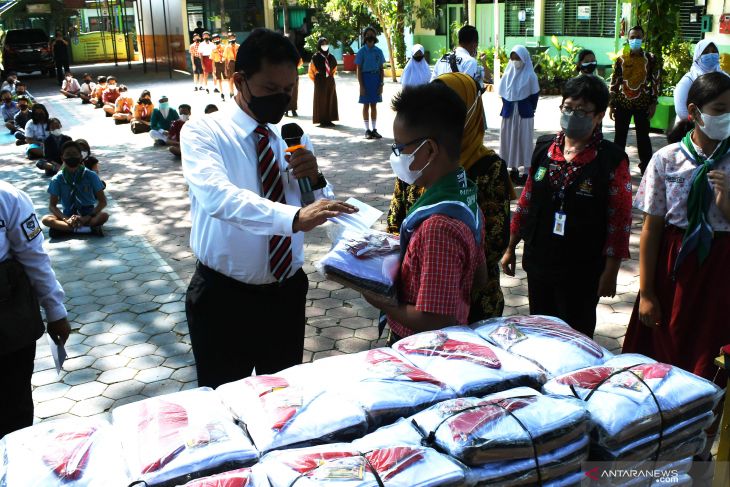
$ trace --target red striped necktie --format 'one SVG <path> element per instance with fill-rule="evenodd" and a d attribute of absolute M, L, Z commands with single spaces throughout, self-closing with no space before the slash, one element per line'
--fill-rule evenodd
<path fill-rule="evenodd" d="M 260 137 L 257 144 L 258 162 L 258 168 L 262 183 L 263 195 L 271 201 L 286 204 L 283 184 L 280 171 L 273 151 L 270 144 L 269 131 L 265 125 L 259 125 L 254 132 Z M 288 278 L 292 267 L 292 254 L 291 237 L 278 235 L 272 235 L 269 240 L 269 257 L 270 269 L 277 281 L 281 282 Z"/>

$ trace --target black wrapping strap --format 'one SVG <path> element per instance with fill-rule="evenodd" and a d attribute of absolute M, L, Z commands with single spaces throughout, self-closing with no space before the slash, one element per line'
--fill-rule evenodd
<path fill-rule="evenodd" d="M 365 461 L 371 472 L 374 476 L 378 487 L 385 487 L 385 485 L 379 474 L 367 457 L 365 453 L 357 452 Z M 307 471 L 303 472 L 292 481 L 289 485 L 289 487 L 293 487 L 300 479 L 307 476 L 312 472 L 327 463 L 325 462 Z"/>
<path fill-rule="evenodd" d="M 451 414 L 446 417 L 430 432 L 426 434 L 424 429 L 413 419 L 411 423 L 422 438 L 421 445 L 432 448 L 444 454 L 449 454 L 446 450 L 440 447 L 436 442 L 436 431 L 445 423 L 452 418 L 464 412 L 471 410 L 478 409 L 490 406 L 496 406 L 500 408 L 517 422 L 522 429 L 527 433 L 533 452 L 533 458 L 535 463 L 538 480 L 538 486 L 543 484 L 540 464 L 536 445 L 533 437 L 529 430 L 524 424 L 516 415 L 501 404 L 499 400 L 491 403 L 475 405 L 462 409 Z M 516 399 L 534 396 L 517 396 L 515 397 L 509 397 L 503 399 Z"/>
<path fill-rule="evenodd" d="M 643 378 L 631 369 L 638 366 L 647 364 L 637 364 L 614 371 L 598 383 L 584 399 L 580 397 L 575 389 L 574 385 L 570 384 L 570 388 L 576 398 L 588 402 L 596 391 L 609 380 L 615 376 L 627 372 L 633 375 L 646 387 L 655 403 L 659 414 L 660 424 L 659 436 L 657 442 L 657 449 L 654 458 L 654 462 L 658 461 L 661 452 L 665 429 L 665 422 L 664 413 L 658 400 L 650 386 L 645 381 Z"/>

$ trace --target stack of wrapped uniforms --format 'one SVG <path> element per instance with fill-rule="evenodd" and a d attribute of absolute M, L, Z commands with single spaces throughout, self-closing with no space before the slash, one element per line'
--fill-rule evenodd
<path fill-rule="evenodd" d="M 466 465 L 466 485 L 489 485 L 512 486 L 539 484 L 570 485 L 574 482 L 574 475 L 580 472 L 581 462 L 588 458 L 590 417 L 582 402 L 574 398 L 543 395 L 533 389 L 522 387 L 486 396 L 480 399 L 474 397 L 447 400 L 390 426 L 383 427 L 353 443 L 360 451 L 400 443 L 430 447 L 455 459 Z"/>
<path fill-rule="evenodd" d="M 611 353 L 583 334 L 575 330 L 558 318 L 538 315 L 514 316 L 489 319 L 473 324 L 477 334 L 490 343 L 519 356 L 532 361 L 543 369 L 550 378 L 587 367 L 601 365 L 607 360 L 613 357 Z"/>
<path fill-rule="evenodd" d="M 221 473 L 193 480 L 183 485 L 183 487 L 269 487 L 269 483 L 264 479 L 257 477 L 251 468 L 243 468 Z"/>
<path fill-rule="evenodd" d="M 362 408 L 338 393 L 327 389 L 314 374 L 316 367 L 310 363 L 286 369 L 276 374 L 254 376 L 219 386 L 216 391 L 241 425 L 245 428 L 257 448 L 263 453 L 276 449 L 315 445 L 343 441 L 348 441 L 366 434 L 368 427 L 368 420 Z"/>
<path fill-rule="evenodd" d="M 135 402 L 114 409 L 113 414 L 114 427 L 122 442 L 123 454 L 133 481 L 142 481 L 148 486 L 175 486 L 196 478 L 254 464 L 258 458 L 257 451 L 212 389 L 199 388 Z"/>
<path fill-rule="evenodd" d="M 592 460 L 613 461 L 675 461 L 693 457 L 704 445 L 705 438 L 704 431 L 713 419 L 713 410 L 723 392 L 713 383 L 674 366 L 657 362 L 640 354 L 623 354 L 606 361 L 604 365 L 586 368 L 557 377 L 546 383 L 543 389 L 545 393 L 573 396 L 584 401 L 595 427 L 592 434 L 591 455 Z"/>
<path fill-rule="evenodd" d="M 103 485 L 107 487 L 122 487 L 128 485 L 129 477 L 121 455 L 121 447 L 109 422 L 98 418 L 83 419 L 79 418 L 45 422 L 28 427 L 6 435 L 0 442 L 0 456 L 2 460 L 0 467 L 0 485 L 4 487 L 51 487 L 62 486 L 75 487 Z"/>
<path fill-rule="evenodd" d="M 359 231 L 347 229 L 343 232 L 342 236 L 333 247 L 316 265 L 319 271 L 329 279 L 342 284 L 349 288 L 362 292 L 367 291 L 375 293 L 396 302 L 396 282 L 400 267 L 400 245 L 398 237 L 390 234 L 373 230 Z"/>
<path fill-rule="evenodd" d="M 424 332 L 404 338 L 395 343 L 393 347 L 417 367 L 430 374 L 453 389 L 458 396 L 478 396 L 519 386 L 540 387 L 546 380 L 545 373 L 536 365 L 528 360 L 489 344 L 468 327 L 450 327 L 439 330 Z"/>
<path fill-rule="evenodd" d="M 358 405 L 366 412 L 369 422 L 369 430 L 391 423 L 399 418 L 411 415 L 438 402 L 457 397 L 456 393 L 448 386 L 428 373 L 416 367 L 395 350 L 388 348 L 380 348 L 353 354 L 342 355 L 323 359 L 314 362 L 314 378 L 331 392 L 335 392 Z"/>
<path fill-rule="evenodd" d="M 459 463 L 433 449 L 417 445 L 398 444 L 365 450 L 360 450 L 354 444 L 339 443 L 299 449 L 275 451 L 266 455 L 253 470 L 269 480 L 271 487 L 311 487 L 318 486 L 349 487 L 376 487 L 385 485 L 389 487 L 438 487 L 463 486 L 465 479 L 464 469 Z"/>

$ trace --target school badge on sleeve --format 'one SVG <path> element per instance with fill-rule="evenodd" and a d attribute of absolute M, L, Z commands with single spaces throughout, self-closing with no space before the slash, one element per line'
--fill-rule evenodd
<path fill-rule="evenodd" d="M 535 175 L 534 180 L 538 182 L 542 180 L 547 172 L 547 169 L 544 167 L 539 167 Z"/>
<path fill-rule="evenodd" d="M 25 220 L 21 222 L 21 227 L 25 236 L 28 241 L 31 241 L 38 236 L 41 232 L 41 228 L 37 219 L 37 218 L 34 212 Z"/>

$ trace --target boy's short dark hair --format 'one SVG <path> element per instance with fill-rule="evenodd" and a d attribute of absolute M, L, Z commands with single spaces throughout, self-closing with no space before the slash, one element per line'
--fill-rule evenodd
<path fill-rule="evenodd" d="M 24 86 L 24 87 L 28 85 L 23 81 L 20 81 L 20 80 L 16 83 L 16 87 L 19 86 Z"/>
<path fill-rule="evenodd" d="M 111 75 L 106 78 L 107 80 L 107 82 L 114 81 L 115 81 L 116 83 L 117 79 L 115 76 Z"/>
<path fill-rule="evenodd" d="M 218 111 L 218 107 L 214 104 L 209 104 L 205 107 L 204 112 L 206 114 L 212 113 Z"/>
<path fill-rule="evenodd" d="M 191 111 L 191 106 L 188 104 L 180 104 L 178 107 L 179 110 L 186 109 L 190 111 Z"/>
<path fill-rule="evenodd" d="M 458 40 L 459 44 L 470 44 L 474 42 L 478 42 L 478 33 L 477 29 L 473 26 L 469 25 L 465 25 L 459 30 L 458 35 Z"/>
<path fill-rule="evenodd" d="M 609 92 L 605 82 L 601 78 L 594 76 L 578 76 L 567 81 L 562 90 L 562 98 L 564 102 L 566 98 L 581 99 L 587 102 L 592 102 L 596 108 L 596 113 L 604 112 L 607 109 L 609 100 Z"/>
<path fill-rule="evenodd" d="M 442 83 L 429 83 L 405 88 L 393 98 L 391 106 L 398 116 L 402 117 L 407 126 L 419 132 L 421 136 L 432 138 L 444 147 L 451 158 L 455 160 L 459 158 L 466 114 L 466 106 L 460 97 L 450 88 Z"/>
<path fill-rule="evenodd" d="M 80 154 L 82 150 L 81 146 L 75 141 L 71 140 L 64 143 L 61 148 L 61 154 L 62 154 L 68 149 L 76 149 Z"/>
<path fill-rule="evenodd" d="M 105 76 L 98 76 L 97 79 L 97 83 L 103 83 L 107 82 L 107 77 Z"/>
<path fill-rule="evenodd" d="M 248 78 L 260 71 L 263 59 L 270 64 L 278 64 L 289 63 L 296 69 L 300 59 L 300 55 L 290 40 L 278 33 L 268 29 L 258 28 L 253 31 L 240 46 L 236 57 L 235 66 L 236 71 L 243 72 Z"/>
<path fill-rule="evenodd" d="M 640 31 L 645 37 L 645 32 L 643 28 L 639 25 L 635 25 L 628 31 L 629 33 L 632 31 Z"/>

